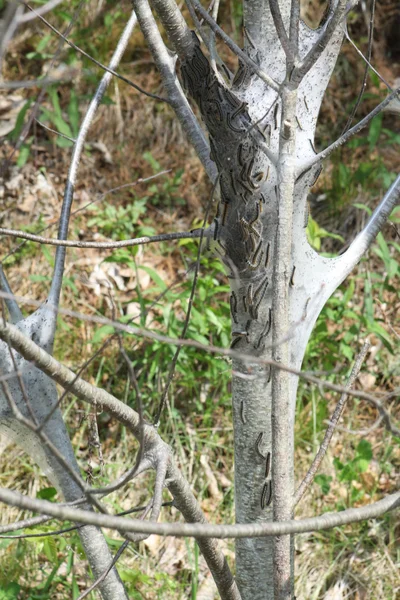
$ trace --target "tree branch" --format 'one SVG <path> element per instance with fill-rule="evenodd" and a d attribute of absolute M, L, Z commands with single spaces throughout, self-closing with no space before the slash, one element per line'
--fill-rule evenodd
<path fill-rule="evenodd" d="M 271 15 L 272 15 L 277 34 L 288 61 L 291 63 L 293 63 L 295 59 L 296 51 L 291 40 L 290 40 L 283 22 L 282 15 L 280 9 L 279 4 L 277 0 L 269 0 L 269 4 Z M 295 2 L 299 0 L 293 0 Z"/>
<path fill-rule="evenodd" d="M 342 134 L 346 132 L 351 126 L 352 122 L 359 107 L 366 88 L 372 53 L 373 42 L 374 26 L 375 14 L 376 0 L 371 0 L 371 5 L 368 36 L 367 56 L 365 59 L 365 66 L 362 83 L 360 89 L 356 102 L 350 114 Z M 347 28 L 345 25 L 345 34 L 347 39 L 355 46 L 347 32 Z"/>
<path fill-rule="evenodd" d="M 137 412 L 107 392 L 92 385 L 79 378 L 70 370 L 62 365 L 49 354 L 20 332 L 15 326 L 4 323 L 0 319 L 0 339 L 9 339 L 11 344 L 26 360 L 34 362 L 44 373 L 83 401 L 95 406 L 100 406 L 130 430 L 136 438 L 140 438 L 141 432 L 140 418 Z M 223 600 L 239 600 L 240 598 L 230 570 L 215 540 L 199 540 L 199 546 L 213 575 Z M 205 522 L 204 516 L 188 484 L 174 464 L 171 455 L 167 468 L 168 486 L 175 499 L 176 506 L 189 522 Z M 151 425 L 144 424 L 144 435 L 147 442 L 152 442 L 156 448 L 165 447 L 169 453 L 169 448 L 160 438 L 155 428 Z"/>
<path fill-rule="evenodd" d="M 394 207 L 400 203 L 400 174 L 391 186 L 371 216 L 364 228 L 353 241 L 348 249 L 341 257 L 344 278 L 352 269 L 361 259 L 370 246 L 390 215 Z"/>
<path fill-rule="evenodd" d="M 348 11 L 347 6 L 347 0 L 338 0 L 337 4 L 326 24 L 318 40 L 305 57 L 300 65 L 295 70 L 291 79 L 299 83 L 315 64 L 329 44 L 341 20 L 346 16 Z"/>
<path fill-rule="evenodd" d="M 12 229 L 0 228 L 0 236 L 5 235 L 20 238 L 38 243 L 62 247 L 87 248 L 106 249 L 111 249 L 149 244 L 150 243 L 176 240 L 183 239 L 196 239 L 201 237 L 201 230 L 196 230 L 188 232 L 175 232 L 151 236 L 147 236 L 125 240 L 100 242 L 92 241 L 68 240 L 62 240 L 54 238 L 49 238 Z M 210 235 L 210 229 L 205 229 L 205 236 Z M 0 276 L 3 282 L 2 270 L 0 271 Z M 5 292 L 10 293 L 6 289 L 4 288 Z"/>
<path fill-rule="evenodd" d="M 95 64 L 108 74 L 112 75 L 128 84 L 131 87 L 148 97 L 159 101 L 169 103 L 169 99 L 148 92 L 127 78 L 115 71 L 115 69 L 118 65 L 120 58 L 117 63 L 112 65 L 113 58 L 109 66 L 107 66 L 98 61 L 78 46 L 73 43 L 35 10 L 27 4 L 25 5 L 32 13 L 60 38 L 72 48 Z M 118 52 L 118 45 L 116 50 Z M 134 18 L 132 14 L 131 18 Z"/>
<path fill-rule="evenodd" d="M 305 493 L 312 483 L 325 455 L 339 420 L 345 407 L 348 397 L 347 393 L 343 393 L 340 398 L 325 433 L 324 438 L 318 451 L 308 471 L 295 494 L 292 507 L 296 507 Z M 363 362 L 370 347 L 369 341 L 367 339 L 356 359 L 346 386 L 348 389 L 352 388 L 359 373 Z"/>
<path fill-rule="evenodd" d="M 111 515 L 106 515 L 60 505 L 43 500 L 28 497 L 8 489 L 0 488 L 0 501 L 6 504 L 52 516 L 60 520 L 67 520 L 94 525 L 124 532 L 152 534 L 164 536 L 174 536 L 204 538 L 209 537 L 222 539 L 237 538 L 250 538 L 266 536 L 286 535 L 324 530 L 379 517 L 400 507 L 400 492 L 395 492 L 372 504 L 357 508 L 351 508 L 337 513 L 326 513 L 317 517 L 279 522 L 226 525 L 220 525 L 197 523 L 159 523 L 129 519 Z"/>
<path fill-rule="evenodd" d="M 400 87 L 397 88 L 390 94 L 365 117 L 357 124 L 347 131 L 334 142 L 322 151 L 314 156 L 306 162 L 302 164 L 297 174 L 298 178 L 303 173 L 311 168 L 315 164 L 321 161 L 330 155 L 335 150 L 346 143 L 351 137 L 360 132 L 363 128 L 367 126 L 371 120 L 386 108 L 393 99 L 397 98 L 400 92 Z"/>
<path fill-rule="evenodd" d="M 204 167 L 213 184 L 217 176 L 217 170 L 215 164 L 210 158 L 210 148 L 205 136 L 183 92 L 175 72 L 175 60 L 171 55 L 165 45 L 154 18 L 147 0 L 132 0 L 142 32 L 147 42 L 155 63 L 160 73 L 170 103 L 182 127 Z M 194 44 L 190 30 L 190 44 Z M 168 33 L 167 27 L 169 22 L 168 19 L 164 24 Z M 181 43 L 186 49 L 187 41 Z M 171 26 L 173 31 L 176 32 L 176 26 Z M 185 32 L 185 41 L 187 36 Z"/>
<path fill-rule="evenodd" d="M 103 390 L 91 385 L 79 378 L 66 367 L 62 365 L 47 352 L 27 337 L 15 326 L 9 323 L 3 324 L 0 319 L 0 339 L 9 340 L 12 347 L 28 361 L 34 362 L 39 369 L 80 398 L 92 404 L 97 403 L 105 408 L 116 418 L 122 422 L 118 412 L 120 407 L 125 416 L 127 428 L 132 428 L 135 424 L 138 417 L 137 413 Z M 361 390 L 348 390 L 343 386 L 319 379 L 311 374 L 265 358 L 251 357 L 245 353 L 213 345 L 206 345 L 195 340 L 171 338 L 153 331 L 131 326 L 102 317 L 88 315 L 66 309 L 58 309 L 57 313 L 104 325 L 112 325 L 116 331 L 124 331 L 131 334 L 173 345 L 180 345 L 195 348 L 223 356 L 227 356 L 256 365 L 270 366 L 293 374 L 310 383 L 317 385 L 321 390 L 326 389 L 356 397 L 378 406 L 385 416 L 390 422 L 390 415 L 377 398 Z M 396 387 L 394 391 L 384 397 L 387 398 L 398 394 L 399 390 Z M 41 305 L 38 301 L 29 300 L 28 304 Z M 395 432 L 400 431 L 391 423 L 390 428 Z M 131 424 L 132 414 L 137 415 Z M 16 299 L 27 301 L 22 296 Z M 0 297 L 5 297 L 4 293 L 0 292 Z M 125 412 L 129 408 L 129 415 Z M 82 398 L 79 394 L 83 394 Z"/>
<path fill-rule="evenodd" d="M 0 261 L 0 289 L 8 295 L 4 299 L 6 305 L 12 322 L 15 323 L 24 318 L 10 288 L 8 281 L 3 270 L 2 264 Z"/>
<path fill-rule="evenodd" d="M 188 0 L 193 5 L 195 9 L 204 19 L 208 23 L 210 27 L 239 58 L 270 87 L 276 91 L 280 89 L 279 84 L 266 73 L 242 50 L 237 45 L 223 30 L 200 4 L 197 0 Z"/>
<path fill-rule="evenodd" d="M 171 170 L 164 170 L 146 178 L 140 178 L 133 182 L 120 185 L 110 189 L 103 193 L 97 198 L 88 202 L 87 203 L 71 212 L 71 216 L 75 215 L 92 205 L 103 200 L 107 195 L 121 190 L 129 187 L 133 187 L 141 183 L 145 183 L 163 175 L 170 173 Z M 24 241 L 19 244 L 12 249 L 6 254 L 2 260 L 5 262 L 7 258 L 16 253 L 26 242 Z M 59 218 L 57 221 L 39 230 L 36 234 L 40 234 L 47 230 L 59 225 Z"/>
<path fill-rule="evenodd" d="M 190 320 L 192 307 L 195 293 L 200 265 L 203 238 L 205 233 L 205 227 L 216 189 L 219 182 L 219 177 L 218 177 L 213 187 L 211 195 L 205 213 L 202 227 L 200 230 L 200 241 L 197 256 L 193 281 L 184 324 L 182 332 L 181 339 L 184 339 L 186 335 Z M 161 396 L 159 407 L 157 411 L 154 423 L 155 428 L 159 426 L 160 418 L 163 410 L 165 406 L 170 385 L 172 381 L 175 371 L 180 352 L 182 347 L 178 346 L 173 357 L 164 389 Z"/>

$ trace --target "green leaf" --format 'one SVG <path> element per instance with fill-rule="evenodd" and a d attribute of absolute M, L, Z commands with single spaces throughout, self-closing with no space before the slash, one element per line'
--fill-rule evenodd
<path fill-rule="evenodd" d="M 161 291 L 164 291 L 167 287 L 167 285 L 156 271 L 150 267 L 143 265 L 139 265 L 138 268 L 144 270 L 153 280 L 159 287 Z"/>
<path fill-rule="evenodd" d="M 75 90 L 71 87 L 70 97 L 70 101 L 68 107 L 68 114 L 74 138 L 78 135 L 80 121 L 79 106 L 78 98 Z"/>
<path fill-rule="evenodd" d="M 354 203 L 353 205 L 354 207 L 365 211 L 370 217 L 372 213 L 372 211 L 369 207 L 364 204 L 360 203 Z"/>
<path fill-rule="evenodd" d="M 376 145 L 380 135 L 382 127 L 382 121 L 383 113 L 378 114 L 371 122 L 368 135 L 368 140 L 370 147 L 371 151 Z"/>
<path fill-rule="evenodd" d="M 357 479 L 357 475 L 355 469 L 354 471 L 353 463 L 345 464 L 339 475 L 339 480 L 343 482 L 344 481 L 350 481 L 355 480 Z"/>
<path fill-rule="evenodd" d="M 354 294 L 355 288 L 355 280 L 354 278 L 350 279 L 350 280 L 345 293 L 343 297 L 343 305 L 347 305 L 349 301 L 350 301 Z"/>
<path fill-rule="evenodd" d="M 47 34 L 40 40 L 36 48 L 36 51 L 40 53 L 47 47 L 47 45 L 51 38 L 51 34 Z"/>
<path fill-rule="evenodd" d="M 114 333 L 115 331 L 114 327 L 110 325 L 105 325 L 96 330 L 92 338 L 92 342 L 95 343 L 101 342 L 104 338 Z"/>
<path fill-rule="evenodd" d="M 154 171 L 156 171 L 156 172 L 161 170 L 161 166 L 159 162 L 154 158 L 150 152 L 144 152 L 143 154 L 143 158 L 150 164 Z"/>
<path fill-rule="evenodd" d="M 320 485 L 322 493 L 325 495 L 330 492 L 330 482 L 334 479 L 330 476 L 329 476 L 322 474 L 318 474 L 320 475 L 316 475 L 314 481 L 319 485 Z"/>
<path fill-rule="evenodd" d="M 15 582 L 11 582 L 2 587 L 0 587 L 0 600 L 16 600 L 18 597 L 21 587 Z"/>
<path fill-rule="evenodd" d="M 43 547 L 43 551 L 47 558 L 51 563 L 56 563 L 58 559 L 57 553 L 56 540 L 54 537 L 45 537 L 44 540 Z"/>
<path fill-rule="evenodd" d="M 53 487 L 48 487 L 41 490 L 37 493 L 37 498 L 46 500 L 51 501 L 54 499 L 57 494 L 57 490 Z"/>
<path fill-rule="evenodd" d="M 81 595 L 80 592 L 76 579 L 75 575 L 73 575 L 72 580 L 72 600 L 76 600 Z"/>
<path fill-rule="evenodd" d="M 374 322 L 369 324 L 368 331 L 376 334 L 381 340 L 387 349 L 393 354 L 393 341 L 390 335 L 383 326 L 376 322 Z"/>
<path fill-rule="evenodd" d="M 20 135 L 24 124 L 25 116 L 28 110 L 32 103 L 32 100 L 28 100 L 23 106 L 19 112 L 16 121 L 14 129 L 7 135 L 11 140 L 16 141 Z"/>
<path fill-rule="evenodd" d="M 23 144 L 19 151 L 18 159 L 17 160 L 17 164 L 18 168 L 22 168 L 26 163 L 29 157 L 30 153 L 30 144 Z"/>
<path fill-rule="evenodd" d="M 354 466 L 354 470 L 358 473 L 362 473 L 367 472 L 370 461 L 362 458 L 361 458 L 354 460 L 353 464 Z"/>
<path fill-rule="evenodd" d="M 370 442 L 366 440 L 361 440 L 358 445 L 357 448 L 358 455 L 364 459 L 369 461 L 372 460 L 373 454 L 372 450 L 372 446 Z"/>

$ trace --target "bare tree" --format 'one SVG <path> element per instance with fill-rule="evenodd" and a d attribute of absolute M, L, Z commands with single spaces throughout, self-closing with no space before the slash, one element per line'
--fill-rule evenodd
<path fill-rule="evenodd" d="M 132 14 L 81 125 L 74 147 L 56 240 L 3 229 L 0 233 L 57 245 L 54 272 L 48 299 L 28 317 L 24 317 L 1 270 L 2 297 L 9 311 L 9 324 L 2 312 L 0 358 L 1 362 L 0 427 L 37 461 L 61 491 L 67 503 L 81 502 L 79 509 L 67 505 L 55 506 L 0 489 L 0 501 L 84 524 L 78 531 L 104 600 L 127 597 L 99 526 L 115 527 L 127 541 L 137 541 L 148 533 L 195 535 L 223 599 L 262 600 L 293 600 L 293 534 L 300 531 L 330 527 L 380 514 L 399 506 L 399 493 L 375 505 L 302 521 L 293 521 L 294 509 L 316 471 L 351 389 L 313 380 L 343 393 L 324 444 L 297 494 L 294 489 L 294 429 L 296 394 L 304 353 L 313 327 L 325 303 L 366 252 L 400 198 L 400 176 L 390 187 L 364 228 L 342 255 L 330 260 L 313 251 L 306 238 L 307 195 L 321 172 L 322 162 L 398 98 L 398 90 L 391 90 L 386 99 L 358 124 L 351 126 L 325 149 L 317 153 L 314 142 L 318 113 L 346 32 L 346 18 L 358 1 L 329 1 L 325 17 L 315 31 L 300 19 L 300 0 L 243 1 L 243 50 L 217 25 L 218 1 L 207 10 L 196 0 L 186 0 L 195 33 L 174 0 L 134 0 Z M 231 288 L 232 346 L 226 352 L 233 359 L 232 394 L 235 452 L 235 492 L 236 526 L 208 526 L 189 486 L 175 466 L 171 451 L 157 433 L 181 346 L 194 343 L 185 339 L 190 307 L 181 340 L 157 339 L 178 345 L 154 424 L 144 422 L 140 400 L 137 413 L 103 390 L 94 388 L 52 358 L 52 353 L 67 246 L 114 247 L 118 244 L 68 241 L 68 226 L 80 159 L 86 135 L 100 100 L 120 60 L 137 19 L 162 78 L 166 97 L 211 180 L 219 204 L 211 225 L 198 231 L 122 242 L 131 245 L 182 237 L 200 237 L 198 263 L 203 245 L 215 250 L 225 263 Z M 127 427 L 141 443 L 136 463 L 121 480 L 103 489 L 94 489 L 82 481 L 60 409 L 55 382 L 87 403 L 101 406 Z M 150 521 L 132 521 L 107 515 L 100 498 L 149 468 L 156 471 L 153 501 L 144 513 L 150 512 Z M 165 484 L 190 526 L 157 524 Z M 29 14 L 44 21 L 44 10 L 27 12 L 12 4 L 4 26 L 6 42 Z M 236 537 L 236 582 L 231 573 L 214 537 Z M 239 65 L 234 77 L 217 53 L 217 37 L 238 57 Z M 385 407 L 375 398 L 364 394 L 378 409 L 389 430 L 399 435 Z M 147 331 L 113 322 L 115 330 L 150 336 Z M 137 386 L 134 371 L 122 349 L 133 388 Z M 194 113 L 189 101 L 197 105 L 205 131 Z M 158 25 L 165 29 L 170 48 L 164 42 Z M 362 353 L 353 373 L 353 381 L 362 364 Z M 69 37 L 53 29 L 67 43 Z"/>

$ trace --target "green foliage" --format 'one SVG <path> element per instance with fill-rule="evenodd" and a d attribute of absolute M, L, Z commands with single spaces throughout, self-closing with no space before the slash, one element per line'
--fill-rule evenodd
<path fill-rule="evenodd" d="M 70 90 L 70 98 L 66 109 L 66 113 L 61 109 L 59 94 L 56 86 L 51 86 L 48 90 L 49 97 L 53 108 L 51 110 L 43 106 L 41 108 L 41 115 L 40 120 L 46 124 L 49 123 L 52 128 L 71 139 L 75 139 L 79 130 L 80 115 L 78 98 L 76 93 L 72 87 Z M 56 145 L 61 148 L 68 148 L 73 146 L 73 142 L 62 137 L 56 136 Z"/>
<path fill-rule="evenodd" d="M 90 207 L 90 211 L 95 215 L 87 220 L 87 227 L 92 231 L 94 227 L 105 236 L 114 240 L 121 240 L 131 238 L 135 236 L 150 235 L 154 235 L 154 228 L 148 226 L 146 227 L 142 226 L 138 229 L 137 223 L 141 216 L 146 213 L 147 197 L 136 199 L 125 207 L 117 203 L 113 204 L 103 201 L 102 206 L 94 205 Z"/>
<path fill-rule="evenodd" d="M 126 248 L 113 253 L 105 260 L 120 263 L 134 271 L 145 270 L 151 278 L 152 286 L 146 290 L 146 297 L 142 295 L 138 285 L 130 300 L 140 303 L 142 313 L 137 324 L 144 328 L 146 324 L 145 312 L 151 311 L 152 320 L 149 329 L 173 338 L 181 338 L 188 301 L 192 286 L 192 273 L 186 280 L 175 287 L 168 288 L 155 270 L 147 266 L 137 265 L 133 253 Z M 225 284 L 224 270 L 219 261 L 213 257 L 203 256 L 201 263 L 201 277 L 199 277 L 191 318 L 186 337 L 204 344 L 213 343 L 228 347 L 230 339 L 230 325 L 228 295 L 229 287 Z M 229 379 L 229 366 L 225 360 L 194 348 L 182 347 L 173 386 L 184 398 L 191 399 L 185 407 L 189 410 L 194 408 L 201 413 L 212 411 L 215 399 L 228 403 L 227 387 Z M 141 345 L 141 351 L 133 353 L 133 363 L 137 372 L 138 380 L 145 403 L 151 411 L 155 407 L 154 398 L 154 389 L 168 372 L 171 361 L 175 352 L 175 347 L 155 340 L 145 340 Z M 181 255 L 185 262 L 197 254 L 197 242 L 192 240 L 183 242 L 180 246 Z M 92 343 L 99 343 L 114 330 L 108 326 L 104 326 L 96 330 Z M 208 398 L 204 407 L 200 398 L 202 387 L 206 382 L 208 387 Z M 154 302 L 161 294 L 163 298 L 153 306 Z M 123 317 L 124 322 L 131 318 Z"/>
<path fill-rule="evenodd" d="M 4 587 L 0 586 L 0 600 L 17 600 L 17 597 L 18 599 L 21 588 L 18 584 L 14 582 L 11 582 L 7 584 Z"/>
<path fill-rule="evenodd" d="M 313 248 L 318 252 L 321 248 L 321 240 L 325 238 L 330 238 L 338 240 L 344 242 L 343 238 L 340 235 L 328 232 L 327 230 L 319 226 L 317 222 L 309 215 L 306 233 L 308 241 Z"/>
<path fill-rule="evenodd" d="M 314 479 L 315 483 L 319 485 L 321 488 L 322 494 L 325 495 L 329 493 L 330 489 L 330 485 L 333 478 L 324 474 L 317 474 Z"/>
<path fill-rule="evenodd" d="M 167 177 L 162 180 L 162 182 L 156 180 L 155 182 L 149 186 L 148 190 L 152 195 L 150 197 L 151 203 L 155 206 L 159 206 L 174 207 L 186 204 L 185 200 L 179 194 L 179 186 L 181 185 L 184 169 L 177 169 L 171 177 Z M 150 165 L 155 173 L 161 172 L 162 168 L 160 164 L 153 156 L 150 152 L 144 152 L 143 157 Z"/>
<path fill-rule="evenodd" d="M 350 485 L 349 498 L 351 504 L 361 499 L 365 493 L 363 488 L 359 489 L 351 484 L 360 480 L 360 475 L 366 472 L 368 468 L 373 456 L 371 444 L 366 440 L 361 440 L 357 445 L 355 457 L 344 464 L 336 457 L 333 459 L 339 482 L 346 482 Z"/>
<path fill-rule="evenodd" d="M 383 157 L 382 148 L 392 145 L 400 145 L 400 135 L 383 127 L 383 114 L 381 113 L 372 120 L 368 128 L 367 136 L 352 138 L 346 146 L 351 150 L 357 150 L 359 154 L 361 150 L 365 150 L 361 155 L 371 157 L 367 159 L 359 159 L 354 166 L 343 159 L 343 147 L 335 152 L 332 158 L 333 168 L 331 188 L 326 190 L 328 200 L 333 212 L 346 207 L 361 190 L 369 195 L 374 192 L 380 195 L 382 188 L 387 189 L 396 177 L 396 173 L 388 170 Z M 368 95 L 379 101 L 378 96 Z M 379 141 L 379 152 L 376 151 Z"/>

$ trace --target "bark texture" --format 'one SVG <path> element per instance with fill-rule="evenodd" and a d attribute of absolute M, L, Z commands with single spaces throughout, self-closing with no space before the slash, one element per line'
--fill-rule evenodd
<path fill-rule="evenodd" d="M 241 62 L 232 84 L 225 83 L 213 72 L 196 36 L 192 51 L 181 63 L 182 78 L 187 91 L 197 104 L 209 134 L 211 154 L 219 173 L 221 199 L 213 223 L 214 248 L 226 264 L 231 288 L 232 348 L 248 355 L 247 361 L 234 361 L 232 393 L 235 446 L 235 494 L 236 520 L 239 524 L 272 521 L 274 490 L 272 467 L 286 463 L 286 474 L 279 498 L 285 497 L 285 507 L 276 512 L 275 519 L 291 518 L 287 511 L 293 495 L 293 426 L 297 379 L 277 372 L 274 376 L 276 399 L 286 393 L 288 423 L 285 430 L 287 455 L 274 460 L 272 453 L 272 374 L 270 369 L 251 363 L 251 357 L 272 358 L 271 342 L 286 336 L 290 338 L 273 357 L 297 368 L 301 363 L 309 334 L 323 304 L 318 303 L 317 310 L 308 310 L 323 283 L 318 277 L 318 290 L 309 288 L 316 262 L 324 277 L 328 276 L 327 264 L 308 246 L 305 234 L 307 215 L 306 196 L 321 167 L 317 165 L 304 174 L 301 170 L 302 162 L 315 155 L 314 134 L 320 104 L 340 47 L 342 34 L 336 34 L 325 52 L 299 85 L 291 84 L 284 55 L 265 2 L 245 3 L 245 22 L 247 29 L 245 48 L 249 56 L 283 87 L 278 95 Z M 243 600 L 270 600 L 274 599 L 273 578 L 273 538 L 236 540 L 236 577 Z M 305 56 L 320 34 L 300 24 L 300 55 Z M 290 127 L 282 113 L 282 103 L 285 93 L 291 95 Z M 285 259 L 277 255 L 277 233 L 279 226 L 281 245 L 289 235 Z M 280 288 L 274 291 L 274 265 L 279 265 Z M 286 195 L 286 209 L 283 213 L 282 193 Z M 286 177 L 289 173 L 292 179 L 288 188 Z M 286 554 L 290 553 L 290 543 L 286 543 Z M 287 20 L 289 8 L 282 12 Z M 290 132 L 291 144 L 285 141 Z"/>

